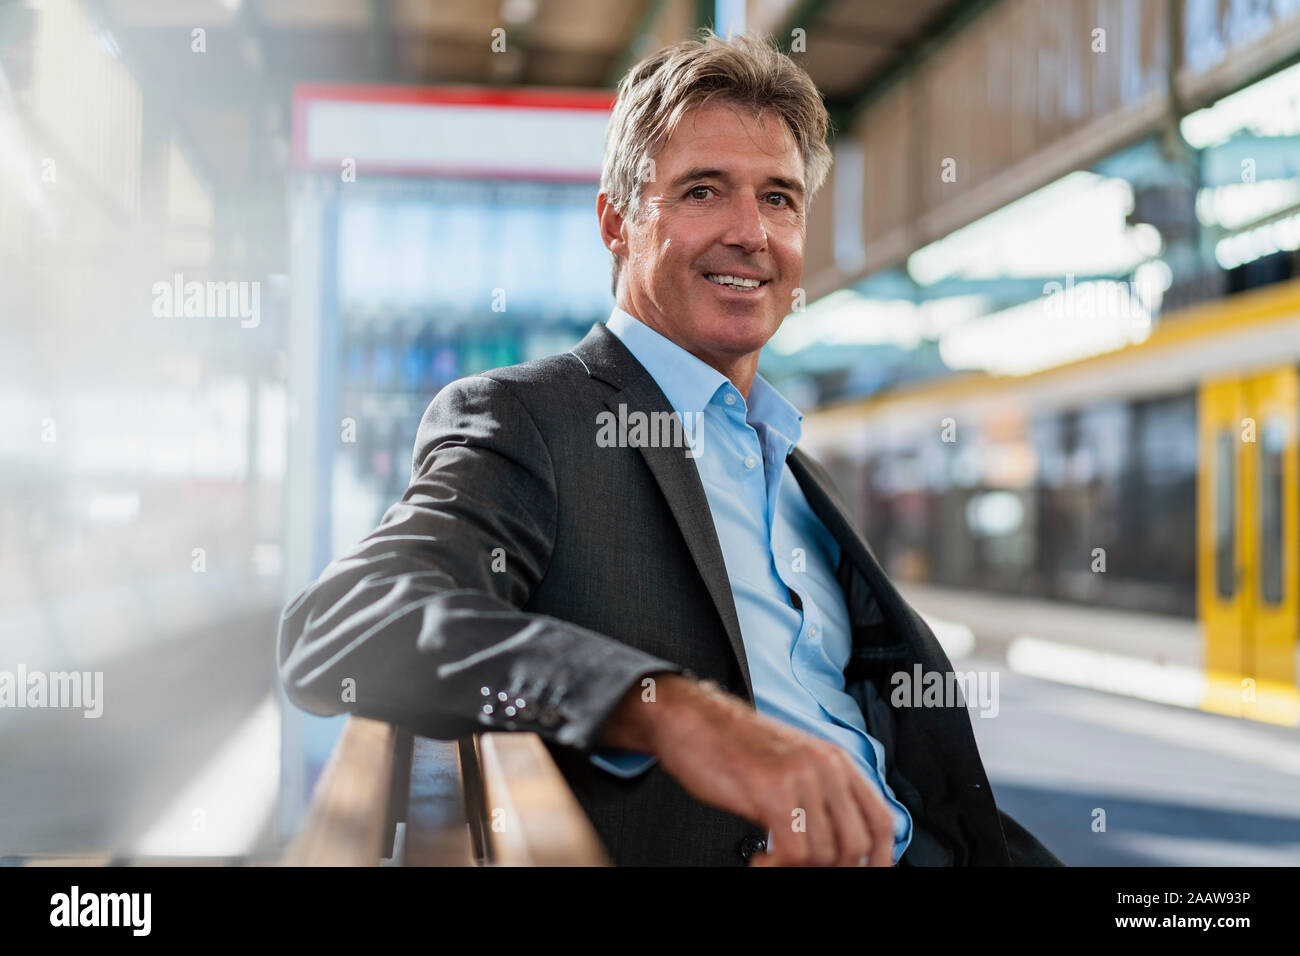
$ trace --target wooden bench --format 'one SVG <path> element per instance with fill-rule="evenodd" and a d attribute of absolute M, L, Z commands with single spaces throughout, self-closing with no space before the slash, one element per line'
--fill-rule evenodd
<path fill-rule="evenodd" d="M 608 857 L 594 830 L 539 736 L 528 732 L 481 733 L 456 741 L 443 741 L 417 736 L 381 721 L 350 716 L 314 793 L 303 824 L 281 860 L 284 865 L 338 865 L 471 866 L 475 865 L 546 866 L 609 865 Z"/>

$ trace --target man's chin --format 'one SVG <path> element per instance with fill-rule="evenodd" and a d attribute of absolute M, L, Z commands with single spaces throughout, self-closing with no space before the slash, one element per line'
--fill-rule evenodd
<path fill-rule="evenodd" d="M 750 312 L 734 312 L 718 309 L 715 304 L 697 304 L 692 314 L 693 324 L 703 338 L 707 338 L 721 347 L 736 351 L 753 350 L 761 347 L 779 328 L 780 322 L 765 315 L 761 316 Z"/>
<path fill-rule="evenodd" d="M 761 337 L 712 336 L 705 339 L 700 343 L 706 351 L 720 358 L 728 356 L 734 359 L 753 354 L 761 350 L 766 343 L 767 338 Z"/>
<path fill-rule="evenodd" d="M 774 334 L 777 327 L 768 323 L 756 322 L 745 318 L 733 319 L 721 316 L 714 326 L 715 334 L 711 337 L 720 350 L 741 354 L 747 354 L 760 350 Z"/>

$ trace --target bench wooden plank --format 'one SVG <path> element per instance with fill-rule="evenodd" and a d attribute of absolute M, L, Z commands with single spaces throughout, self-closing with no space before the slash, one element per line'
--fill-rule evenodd
<path fill-rule="evenodd" d="M 405 831 L 404 866 L 468 866 L 476 863 L 472 848 L 462 782 L 462 773 L 458 742 L 416 737 L 414 743 L 409 790 L 409 802 Z"/>
<path fill-rule="evenodd" d="M 394 853 L 393 836 L 398 821 L 406 820 L 399 864 L 410 866 L 508 865 L 513 866 L 610 865 L 597 834 L 540 737 L 532 733 L 489 733 L 450 742 L 418 737 L 387 723 L 353 716 L 348 721 L 315 790 L 304 824 L 281 860 L 282 865 L 374 866 Z"/>
<path fill-rule="evenodd" d="M 536 734 L 499 732 L 476 735 L 475 746 L 482 780 L 484 803 L 483 835 L 488 847 L 488 864 L 511 866 L 610 866 L 606 852 L 590 822 L 544 744 Z"/>
<path fill-rule="evenodd" d="M 354 716 L 349 718 L 319 781 L 303 825 L 285 853 L 284 866 L 377 866 L 381 858 L 390 856 L 394 773 L 410 766 L 411 735 L 389 723 Z"/>

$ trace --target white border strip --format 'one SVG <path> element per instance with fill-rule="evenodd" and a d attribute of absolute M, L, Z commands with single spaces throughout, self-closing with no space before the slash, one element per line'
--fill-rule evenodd
<path fill-rule="evenodd" d="M 1029 636 L 1020 636 L 1012 641 L 1006 652 L 1007 664 L 1016 673 L 1166 704 L 1198 709 L 1207 689 L 1207 681 L 1202 670 L 1184 665 L 1162 664 L 1129 656 L 1102 652 L 1074 645 L 1061 644 Z"/>
<path fill-rule="evenodd" d="M 306 102 L 304 158 L 311 167 L 337 166 L 345 160 L 355 160 L 358 176 L 370 170 L 436 173 L 470 173 L 484 169 L 501 176 L 599 179 L 609 113 L 604 110 L 473 106 L 431 103 L 395 103 L 314 99 Z"/>

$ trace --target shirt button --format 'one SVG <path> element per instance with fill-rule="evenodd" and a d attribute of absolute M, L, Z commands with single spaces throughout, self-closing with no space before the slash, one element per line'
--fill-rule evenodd
<path fill-rule="evenodd" d="M 809 630 L 810 637 L 816 637 L 818 629 L 816 625 L 812 625 Z"/>
<path fill-rule="evenodd" d="M 746 457 L 744 463 L 746 468 L 752 469 L 757 465 L 757 460 L 753 455 Z"/>
<path fill-rule="evenodd" d="M 735 398 L 734 394 L 728 393 L 724 396 L 724 403 L 730 406 L 735 404 Z"/>

